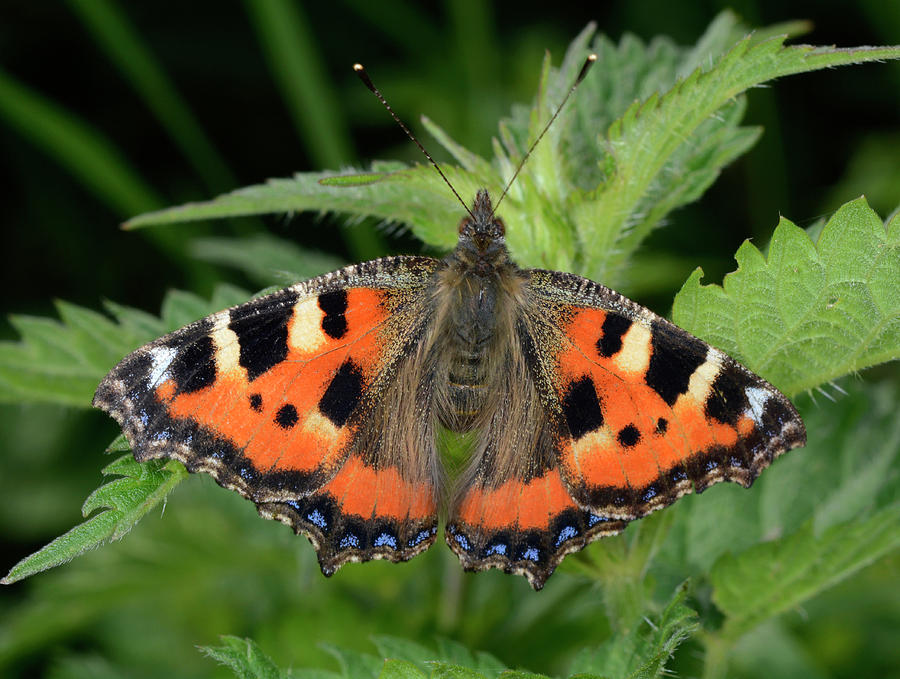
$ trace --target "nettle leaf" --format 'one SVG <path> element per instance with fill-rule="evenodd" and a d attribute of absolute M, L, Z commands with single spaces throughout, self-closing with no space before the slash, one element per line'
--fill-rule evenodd
<path fill-rule="evenodd" d="M 385 658 L 392 658 L 415 664 L 421 668 L 425 668 L 425 663 L 436 659 L 434 651 L 416 642 L 406 639 L 385 635 L 377 635 L 371 638 L 380 655 Z"/>
<path fill-rule="evenodd" d="M 432 679 L 485 679 L 484 675 L 472 669 L 455 665 L 448 663 L 435 661 L 430 663 Z"/>
<path fill-rule="evenodd" d="M 473 651 L 458 642 L 441 637 L 436 640 L 437 648 L 437 657 L 450 664 L 468 667 L 475 670 L 488 677 L 496 677 L 506 669 L 505 665 L 498 659 L 489 653 L 482 651 Z"/>
<path fill-rule="evenodd" d="M 474 652 L 456 642 L 439 639 L 437 652 L 414 641 L 397 637 L 378 635 L 371 639 L 378 649 L 378 656 L 328 644 L 321 644 L 322 648 L 336 658 L 340 667 L 340 673 L 311 668 L 293 669 L 288 676 L 306 679 L 424 679 L 428 677 L 452 679 L 487 679 L 500 676 L 506 679 L 531 679 L 543 676 L 507 670 L 498 660 L 489 654 L 481 652 Z M 254 675 L 238 674 L 242 677 Z"/>
<path fill-rule="evenodd" d="M 181 463 L 154 460 L 140 465 L 128 454 L 117 459 L 101 471 L 104 475 L 121 477 L 100 487 L 89 496 L 83 505 L 82 513 L 86 517 L 96 510 L 102 510 L 83 523 L 76 526 L 41 549 L 17 563 L 0 583 L 9 584 L 67 562 L 88 550 L 110 541 L 121 539 L 150 510 L 162 501 L 171 490 L 187 476 L 187 472 Z"/>
<path fill-rule="evenodd" d="M 634 627 L 620 630 L 597 648 L 585 649 L 577 655 L 570 669 L 571 676 L 589 675 L 607 677 L 628 677 L 636 679 L 654 679 L 666 673 L 666 664 L 680 644 L 688 638 L 698 628 L 697 613 L 684 603 L 687 595 L 687 587 L 681 586 L 663 610 L 654 620 L 640 620 Z"/>
<path fill-rule="evenodd" d="M 900 400 L 900 382 L 888 379 L 880 382 L 850 386 L 847 393 L 832 407 L 811 409 L 806 419 L 811 434 L 807 450 L 800 454 L 792 454 L 779 463 L 777 475 L 773 474 L 761 488 L 759 499 L 762 536 L 777 537 L 802 529 L 811 519 L 814 536 L 819 536 L 832 527 L 856 521 L 890 505 L 900 494 L 900 475 L 894 471 L 900 461 L 900 420 L 897 416 L 897 404 Z"/>
<path fill-rule="evenodd" d="M 219 310 L 248 300 L 248 293 L 232 286 L 218 286 L 211 300 L 205 300 L 190 293 L 176 291 L 168 293 L 163 303 L 161 317 L 157 318 L 138 310 L 111 303 L 105 305 L 113 320 L 98 312 L 64 302 L 56 302 L 60 320 L 25 316 L 10 316 L 11 323 L 21 336 L 18 342 L 0 341 L 0 402 L 15 402 L 47 403 L 88 408 L 97 385 L 104 375 L 128 352 L 157 337 Z"/>
<path fill-rule="evenodd" d="M 266 656 L 254 641 L 231 636 L 222 636 L 220 646 L 201 646 L 200 650 L 206 655 L 232 670 L 238 679 L 282 679 L 293 675 L 279 669 L 267 654 Z"/>
<path fill-rule="evenodd" d="M 513 183 L 500 211 L 507 224 L 507 239 L 512 255 L 520 264 L 572 271 L 612 285 L 619 283 L 628 260 L 647 235 L 674 209 L 698 198 L 727 164 L 747 150 L 759 136 L 759 129 L 739 127 L 745 105 L 742 92 L 777 77 L 847 64 L 900 58 L 900 47 L 842 49 L 784 45 L 785 36 L 766 31 L 735 41 L 742 30 L 731 13 L 721 14 L 694 48 L 681 48 L 662 38 L 647 45 L 628 35 L 617 46 L 602 36 L 591 42 L 595 28 L 591 25 L 575 39 L 558 71 L 545 60 L 537 96 L 530 107 L 514 107 L 511 117 L 501 123 L 494 159 L 488 161 L 465 149 L 429 120 L 425 124 L 460 165 L 442 168 L 463 199 L 469 201 L 477 188 L 486 187 L 497 197 L 569 88 L 589 50 L 597 51 L 601 63 L 584 81 L 573 103 L 562 112 Z M 304 210 L 327 211 L 406 224 L 429 246 L 445 250 L 453 246 L 462 208 L 431 167 L 377 162 L 368 172 L 306 173 L 245 188 L 214 199 L 141 215 L 128 222 L 133 227 L 212 218 Z M 801 23 L 778 26 L 786 33 L 799 29 Z"/>
<path fill-rule="evenodd" d="M 321 644 L 321 648 L 333 656 L 339 664 L 341 676 L 345 679 L 377 679 L 381 671 L 383 660 L 373 655 L 329 644 Z"/>
<path fill-rule="evenodd" d="M 83 407 L 89 404 L 93 391 L 102 376 L 130 349 L 140 343 L 140 338 L 134 336 L 134 326 L 118 327 L 100 313 L 59 301 L 56 306 L 62 321 L 26 316 L 10 316 L 10 322 L 23 338 L 20 342 L 0 342 L 0 402 L 44 402 Z"/>
<path fill-rule="evenodd" d="M 900 358 L 900 212 L 886 226 L 861 197 L 841 207 L 828 221 L 815 244 L 804 231 L 783 217 L 775 231 L 766 257 L 748 241 L 737 252 L 738 269 L 724 278 L 723 286 L 699 284 L 703 271 L 697 268 L 674 299 L 673 320 L 682 327 L 727 352 L 789 394 L 795 394 L 880 363 Z"/>
<path fill-rule="evenodd" d="M 784 46 L 784 35 L 759 42 L 750 35 L 739 42 L 710 68 L 698 68 L 661 96 L 652 95 L 641 103 L 635 102 L 609 129 L 605 142 L 610 154 L 605 160 L 606 180 L 580 207 L 575 207 L 575 226 L 581 242 L 593 245 L 584 269 L 589 277 L 611 280 L 643 240 L 669 211 L 684 202 L 667 197 L 666 186 L 676 188 L 687 200 L 694 196 L 715 176 L 699 169 L 691 178 L 684 168 L 697 166 L 686 160 L 691 154 L 687 149 L 698 147 L 698 156 L 727 160 L 751 142 L 749 138 L 729 135 L 715 120 L 722 115 L 727 119 L 732 100 L 747 89 L 781 76 L 846 64 L 900 57 L 899 47 L 841 49 L 806 46 Z M 722 134 L 723 145 L 719 150 L 699 149 L 698 145 L 707 134 Z"/>
<path fill-rule="evenodd" d="M 853 384 L 835 407 L 810 409 L 806 419 L 810 436 L 808 446 L 780 460 L 756 482 L 753 494 L 724 484 L 703 496 L 685 498 L 675 510 L 676 518 L 670 540 L 653 569 L 654 575 L 664 577 L 667 569 L 683 575 L 686 565 L 700 577 L 709 578 L 713 588 L 712 598 L 724 616 L 722 627 L 704 636 L 708 652 L 723 655 L 732 644 L 761 625 L 803 605 L 806 601 L 889 553 L 900 550 L 900 475 L 894 473 L 900 449 L 900 420 L 895 416 L 900 389 L 895 380 L 887 379 L 875 384 Z"/>
<path fill-rule="evenodd" d="M 357 217 L 377 217 L 388 223 L 408 224 L 415 235 L 428 244 L 445 249 L 452 247 L 456 238 L 455 226 L 463 213 L 460 204 L 432 168 L 422 165 L 411 167 L 398 163 L 374 163 L 369 171 L 297 173 L 293 178 L 268 180 L 265 184 L 246 187 L 205 202 L 193 203 L 142 215 L 129 220 L 125 225 L 130 228 L 223 217 L 304 211 L 334 212 Z M 473 196 L 480 184 L 463 171 L 449 166 L 443 170 L 462 196 Z M 499 180 L 489 188 L 498 191 Z"/>

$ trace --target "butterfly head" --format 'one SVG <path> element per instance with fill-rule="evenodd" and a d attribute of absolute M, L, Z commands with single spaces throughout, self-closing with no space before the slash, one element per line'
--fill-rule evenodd
<path fill-rule="evenodd" d="M 505 227 L 501 219 L 495 216 L 491 200 L 486 189 L 480 189 L 477 193 L 471 212 L 462 219 L 459 226 L 459 238 L 455 253 L 456 258 L 477 268 L 485 267 L 492 268 L 508 259 L 505 243 Z"/>

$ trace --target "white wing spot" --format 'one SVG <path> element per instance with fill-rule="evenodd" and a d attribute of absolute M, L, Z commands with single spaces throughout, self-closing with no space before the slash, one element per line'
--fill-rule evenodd
<path fill-rule="evenodd" d="M 688 388 L 688 393 L 699 403 L 704 403 L 708 397 L 711 387 L 721 368 L 721 360 L 718 353 L 714 348 L 710 347 L 705 358 L 705 362 L 700 365 L 690 377 Z"/>
<path fill-rule="evenodd" d="M 177 350 L 171 347 L 160 346 L 152 348 L 149 352 L 153 363 L 149 377 L 150 385 L 155 386 L 161 382 L 170 377 L 168 370 L 177 355 Z"/>
<path fill-rule="evenodd" d="M 294 308 L 294 314 L 289 326 L 289 346 L 296 351 L 306 354 L 311 354 L 319 350 L 328 340 L 321 328 L 324 312 L 318 307 L 318 297 L 312 297 L 298 302 Z"/>
<path fill-rule="evenodd" d="M 745 391 L 749 404 L 746 414 L 754 420 L 758 424 L 762 424 L 762 417 L 765 406 L 770 396 L 766 390 L 758 387 L 747 387 Z"/>
<path fill-rule="evenodd" d="M 229 328 L 230 318 L 229 313 L 223 313 L 218 315 L 211 335 L 216 348 L 215 357 L 217 373 L 222 374 L 227 374 L 240 369 L 240 343 L 237 334 Z"/>
<path fill-rule="evenodd" d="M 639 321 L 635 321 L 622 338 L 622 347 L 614 360 L 615 365 L 624 372 L 644 374 L 648 368 L 651 354 L 651 332 L 649 327 L 644 325 Z"/>

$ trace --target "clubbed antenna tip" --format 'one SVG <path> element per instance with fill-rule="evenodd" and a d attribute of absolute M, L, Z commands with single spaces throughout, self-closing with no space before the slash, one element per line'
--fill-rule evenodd
<path fill-rule="evenodd" d="M 374 86 L 363 65 L 359 63 L 354 63 L 353 68 L 356 73 L 369 90 L 377 97 L 395 121 L 425 156 L 442 178 L 462 205 L 471 218 L 475 220 L 474 215 L 432 157 L 411 131 L 395 113 L 379 90 Z"/>
<path fill-rule="evenodd" d="M 598 58 L 596 53 L 590 53 L 582 66 L 576 78 L 563 99 L 541 132 L 525 153 L 518 165 L 513 175 L 510 179 L 496 203 L 493 210 L 496 211 L 523 167 L 535 148 L 542 139 L 554 122 L 571 96 L 583 80 Z"/>

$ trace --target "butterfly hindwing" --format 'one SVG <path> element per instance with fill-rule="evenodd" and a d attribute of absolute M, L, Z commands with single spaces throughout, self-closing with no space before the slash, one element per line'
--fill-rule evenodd
<path fill-rule="evenodd" d="M 435 484 L 431 449 L 400 449 L 407 437 L 398 432 L 421 429 L 418 439 L 432 438 L 428 419 L 401 422 L 389 401 L 408 396 L 397 392 L 416 362 L 409 357 L 428 318 L 426 287 L 437 261 L 418 257 L 394 257 L 345 268 L 213 315 L 144 346 L 123 359 L 99 385 L 93 402 L 119 421 L 139 461 L 160 457 L 181 460 L 191 472 L 209 472 L 218 483 L 256 502 L 262 515 L 284 521 L 313 541 L 324 573 L 330 574 L 346 561 L 376 558 L 406 560 L 433 543 L 436 525 Z"/>

